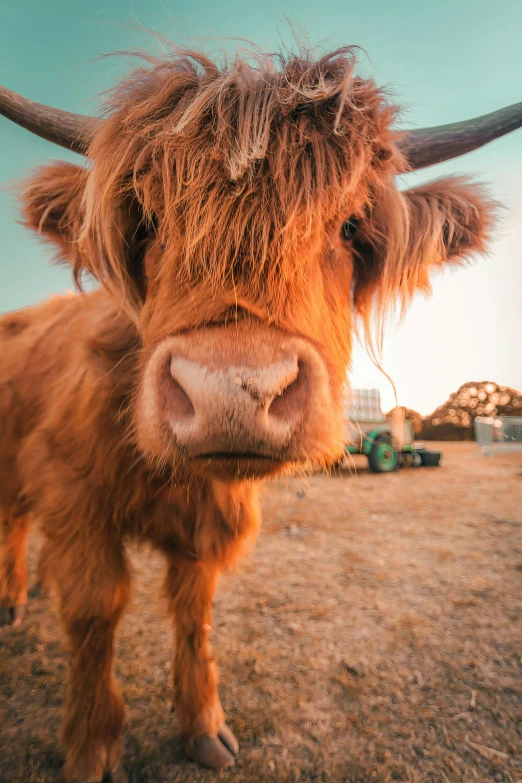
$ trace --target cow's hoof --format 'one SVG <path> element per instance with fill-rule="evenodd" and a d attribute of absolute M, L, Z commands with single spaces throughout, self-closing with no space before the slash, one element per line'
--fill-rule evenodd
<path fill-rule="evenodd" d="M 7 626 L 16 627 L 21 624 L 26 615 L 26 605 L 22 604 L 14 607 L 0 607 L 0 626 Z"/>
<path fill-rule="evenodd" d="M 128 783 L 128 777 L 122 764 L 120 762 L 115 769 L 105 775 L 103 779 L 103 783 Z"/>
<path fill-rule="evenodd" d="M 217 770 L 233 766 L 239 751 L 239 745 L 233 733 L 227 725 L 223 724 L 217 735 L 206 734 L 190 739 L 184 741 L 184 749 L 189 758 L 206 768 Z"/>

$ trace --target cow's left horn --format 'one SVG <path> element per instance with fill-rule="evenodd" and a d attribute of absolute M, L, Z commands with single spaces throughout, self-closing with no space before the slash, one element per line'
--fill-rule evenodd
<path fill-rule="evenodd" d="M 81 154 L 86 154 L 93 134 L 96 129 L 103 121 L 100 119 L 64 111 L 31 101 L 4 87 L 0 87 L 0 114 L 33 133 L 49 141 Z"/>
<path fill-rule="evenodd" d="M 426 128 L 406 130 L 399 143 L 400 148 L 408 160 L 412 169 L 415 170 L 458 157 L 481 147 L 517 129 L 522 127 L 522 103 L 518 103 L 511 106 L 483 116 L 466 121 Z"/>

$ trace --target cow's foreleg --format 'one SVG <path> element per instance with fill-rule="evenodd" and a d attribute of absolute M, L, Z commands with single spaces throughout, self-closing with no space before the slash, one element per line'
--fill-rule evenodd
<path fill-rule="evenodd" d="M 183 744 L 188 756 L 207 768 L 217 769 L 232 766 L 238 751 L 238 743 L 225 721 L 218 694 L 218 676 L 216 666 L 213 660 L 209 637 L 211 630 L 211 606 L 217 583 L 218 571 L 216 565 L 210 565 L 202 561 L 176 559 L 171 561 L 166 584 L 176 633 L 176 651 L 174 665 L 174 700 L 181 726 Z"/>
<path fill-rule="evenodd" d="M 16 517 L 7 515 L 1 522 L 0 539 L 0 625 L 11 624 L 15 626 L 21 623 L 25 615 L 27 599 L 27 576 L 26 557 L 27 539 L 29 528 L 29 522 L 27 514 Z"/>
<path fill-rule="evenodd" d="M 64 772 L 67 781 L 100 781 L 110 772 L 117 781 L 127 780 L 119 762 L 122 751 L 120 738 L 123 720 L 123 701 L 113 674 L 113 646 L 115 629 L 129 596 L 129 576 L 123 552 L 116 547 L 112 551 L 106 548 L 106 544 L 84 540 L 81 553 L 64 553 L 61 562 L 55 561 L 54 578 L 59 593 L 61 615 L 64 627 L 69 655 L 69 673 L 68 692 L 62 731 L 62 738 L 68 754 Z"/>

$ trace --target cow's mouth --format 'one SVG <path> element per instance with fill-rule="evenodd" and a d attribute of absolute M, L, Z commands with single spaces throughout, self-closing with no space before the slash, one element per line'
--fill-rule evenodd
<path fill-rule="evenodd" d="M 230 461 L 255 460 L 266 460 L 280 462 L 280 459 L 278 459 L 272 455 L 255 452 L 209 452 L 195 455 L 196 459 Z"/>
<path fill-rule="evenodd" d="M 249 451 L 241 452 L 224 452 L 217 451 L 196 454 L 191 457 L 191 461 L 199 465 L 202 472 L 213 475 L 217 478 L 228 480 L 235 480 L 249 478 L 262 478 L 278 471 L 286 461 L 283 457 L 260 452 Z"/>

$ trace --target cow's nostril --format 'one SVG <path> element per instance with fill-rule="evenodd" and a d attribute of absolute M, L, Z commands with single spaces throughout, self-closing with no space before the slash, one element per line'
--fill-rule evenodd
<path fill-rule="evenodd" d="M 170 410 L 176 417 L 183 418 L 193 417 L 196 414 L 192 403 L 188 395 L 180 384 L 170 372 L 168 387 L 168 405 Z"/>
<path fill-rule="evenodd" d="M 305 406 L 308 392 L 308 378 L 307 369 L 303 362 L 298 362 L 298 376 L 285 388 L 280 390 L 280 392 L 272 401 L 268 409 L 268 417 L 281 421 L 295 418 L 298 413 L 303 411 Z"/>

